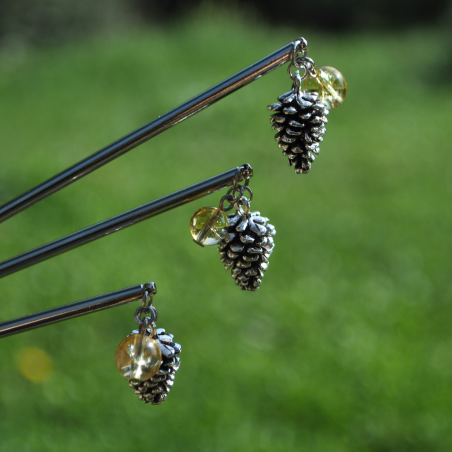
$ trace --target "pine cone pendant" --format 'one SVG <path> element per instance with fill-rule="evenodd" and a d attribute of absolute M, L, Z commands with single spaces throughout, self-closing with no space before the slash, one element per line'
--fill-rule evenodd
<path fill-rule="evenodd" d="M 177 355 L 181 354 L 181 346 L 173 341 L 174 336 L 165 332 L 165 329 L 157 328 L 154 339 L 160 349 L 162 357 L 161 363 L 156 373 L 150 378 L 144 381 L 133 379 L 129 379 L 129 386 L 134 389 L 140 400 L 146 403 L 150 403 L 156 405 L 163 403 L 174 384 L 175 374 L 180 366 L 180 359 Z M 147 329 L 145 335 L 151 337 L 151 330 Z M 134 330 L 131 335 L 138 335 L 140 330 Z"/>
<path fill-rule="evenodd" d="M 290 55 L 290 63 L 288 67 L 288 73 L 293 82 L 292 90 L 280 96 L 277 103 L 271 104 L 267 108 L 275 113 L 270 118 L 272 129 L 277 131 L 275 138 L 284 155 L 288 157 L 290 166 L 295 165 L 295 173 L 308 173 L 312 163 L 320 151 L 319 143 L 323 140 L 329 110 L 341 104 L 345 98 L 347 90 L 347 82 L 341 73 L 333 67 L 325 66 L 316 69 L 314 61 L 307 57 L 308 44 L 305 38 L 300 38 L 293 42 L 293 49 Z M 296 68 L 295 75 L 291 73 L 291 68 Z M 299 75 L 302 70 L 304 75 Z"/>
<path fill-rule="evenodd" d="M 320 151 L 319 143 L 323 140 L 323 136 L 326 132 L 325 125 L 328 121 L 326 117 L 329 112 L 326 102 L 319 99 L 319 94 L 315 92 L 303 93 L 301 89 L 301 79 L 298 73 L 294 83 L 293 90 L 278 97 L 278 103 L 271 104 L 267 108 L 275 113 L 271 115 L 270 120 L 272 124 L 272 129 L 277 131 L 275 138 L 284 155 L 288 157 L 290 166 L 295 165 L 295 173 L 307 173 L 311 169 L 311 165 Z"/>
<path fill-rule="evenodd" d="M 220 242 L 219 251 L 226 270 L 232 269 L 231 274 L 237 284 L 243 290 L 253 291 L 258 290 L 261 284 L 264 273 L 268 267 L 268 260 L 274 248 L 274 244 L 273 237 L 276 233 L 274 226 L 270 224 L 268 218 L 261 216 L 259 212 L 251 212 L 245 213 L 242 209 L 238 209 L 236 213 L 228 215 L 228 220 L 227 233 L 224 239 Z"/>
<path fill-rule="evenodd" d="M 181 364 L 178 356 L 181 352 L 181 346 L 173 341 L 174 335 L 166 333 L 164 329 L 156 327 L 155 321 L 159 318 L 156 308 L 152 306 L 152 300 L 157 291 L 156 285 L 152 283 L 145 283 L 142 305 L 135 313 L 135 319 L 140 326 L 122 341 L 117 348 L 115 355 L 115 363 L 118 370 L 125 379 L 129 380 L 129 385 L 143 402 L 155 405 L 161 404 L 165 399 L 173 386 L 175 374 Z M 141 316 L 145 315 L 144 320 Z"/>

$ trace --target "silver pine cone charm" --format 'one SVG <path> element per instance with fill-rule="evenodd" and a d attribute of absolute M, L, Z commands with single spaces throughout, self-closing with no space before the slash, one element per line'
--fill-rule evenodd
<path fill-rule="evenodd" d="M 267 269 L 268 265 L 268 260 L 273 250 L 274 246 L 273 237 L 276 233 L 274 226 L 270 224 L 268 218 L 261 216 L 259 212 L 250 212 L 246 208 L 247 214 L 240 207 L 235 214 L 228 215 L 227 236 L 220 242 L 219 251 L 226 270 L 232 269 L 231 273 L 236 283 L 243 290 L 255 291 L 259 289 L 264 273 Z"/>
<path fill-rule="evenodd" d="M 162 357 L 161 363 L 156 373 L 150 378 L 144 381 L 129 379 L 129 386 L 133 388 L 138 396 L 143 402 L 155 405 L 161 404 L 166 400 L 167 396 L 174 384 L 175 374 L 179 368 L 180 364 L 180 359 L 177 355 L 181 353 L 181 346 L 173 341 L 174 335 L 165 333 L 165 329 L 159 328 L 155 330 L 154 339 L 160 349 Z M 151 329 L 146 329 L 145 335 L 151 337 Z M 139 330 L 133 330 L 132 335 L 139 334 Z"/>
<path fill-rule="evenodd" d="M 180 359 L 176 356 L 181 353 L 181 346 L 173 341 L 174 336 L 165 332 L 162 328 L 157 329 L 155 322 L 158 317 L 158 312 L 152 304 L 153 298 L 157 291 L 156 283 L 150 282 L 142 286 L 144 290 L 142 304 L 135 312 L 135 320 L 139 325 L 139 329 L 135 330 L 118 345 L 115 355 L 115 364 L 117 369 L 135 391 L 143 402 L 155 405 L 161 404 L 165 400 L 173 385 L 175 374 L 180 365 Z"/>
<path fill-rule="evenodd" d="M 271 115 L 272 129 L 277 131 L 275 138 L 284 155 L 288 157 L 290 166 L 295 165 L 295 173 L 307 173 L 311 169 L 311 165 L 320 151 L 319 144 L 323 139 L 329 111 L 325 102 L 319 99 L 319 95 L 315 92 L 303 93 L 301 89 L 301 79 L 297 72 L 292 90 L 278 97 L 278 103 L 271 104 L 267 108 L 275 113 Z"/>

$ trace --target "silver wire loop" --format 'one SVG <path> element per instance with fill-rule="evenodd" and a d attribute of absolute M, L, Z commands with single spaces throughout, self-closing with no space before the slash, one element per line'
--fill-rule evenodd
<path fill-rule="evenodd" d="M 232 187 L 229 189 L 227 194 L 231 194 L 234 198 L 234 201 L 237 202 L 241 200 L 242 199 L 245 192 L 246 190 L 249 194 L 249 199 L 250 203 L 253 197 L 253 194 L 249 186 L 245 185 L 241 185 L 243 186 L 236 187 Z M 238 195 L 235 194 L 237 190 L 240 191 Z"/>
<path fill-rule="evenodd" d="M 142 325 L 146 327 L 154 322 L 158 319 L 158 313 L 155 307 L 151 306 L 145 308 L 141 307 L 138 308 L 135 313 L 135 320 L 141 327 Z M 143 313 L 147 316 L 143 319 L 141 317 Z M 150 317 L 145 314 L 149 314 L 150 312 L 151 316 Z"/>
<path fill-rule="evenodd" d="M 299 74 L 299 70 L 296 70 L 294 75 L 293 73 L 292 75 L 292 68 L 295 67 L 293 63 L 291 62 L 290 62 L 287 69 L 288 76 L 293 80 L 295 81 L 297 75 L 302 78 L 300 79 L 303 80 L 306 78 L 306 70 L 302 77 Z"/>
<path fill-rule="evenodd" d="M 299 56 L 301 54 L 302 56 L 306 56 L 307 54 L 308 47 L 308 43 L 306 39 L 302 37 L 299 38 L 293 42 L 293 47 L 291 52 L 290 55 L 291 62 L 296 66 L 296 60 Z"/>
<path fill-rule="evenodd" d="M 155 293 L 149 290 L 145 290 L 143 294 L 142 301 L 142 308 L 145 309 L 152 307 L 153 297 Z"/>
<path fill-rule="evenodd" d="M 313 60 L 307 56 L 308 44 L 305 38 L 299 38 L 298 40 L 294 41 L 292 50 L 290 54 L 290 62 L 287 69 L 289 77 L 298 85 L 309 75 L 311 76 L 315 76 L 315 64 Z M 292 69 L 294 67 L 297 69 L 293 75 L 292 73 Z M 304 71 L 302 75 L 300 75 L 299 71 L 301 69 Z"/>
<path fill-rule="evenodd" d="M 234 206 L 234 197 L 231 195 L 226 194 L 226 195 L 222 197 L 219 205 L 219 209 L 225 212 L 231 210 Z M 224 207 L 224 202 L 227 201 L 230 203 L 230 206 L 226 207 Z"/>
<path fill-rule="evenodd" d="M 305 56 L 298 58 L 295 62 L 295 66 L 298 67 L 303 67 L 306 72 L 309 73 L 310 76 L 315 77 L 316 75 L 315 64 L 314 60 L 306 56 Z"/>
<path fill-rule="evenodd" d="M 237 210 L 245 191 L 248 191 L 250 195 L 249 201 L 251 201 L 253 195 L 251 190 L 248 185 L 251 178 L 253 174 L 253 169 L 249 164 L 245 164 L 240 167 L 233 180 L 233 184 L 228 190 L 226 194 L 221 198 L 219 206 L 220 210 L 226 212 L 232 210 L 235 206 Z M 246 178 L 242 186 L 238 182 L 240 176 Z M 224 204 L 227 200 L 230 204 L 228 207 L 224 207 Z"/>
<path fill-rule="evenodd" d="M 297 73 L 299 76 L 302 82 L 308 75 L 312 77 L 316 77 L 315 62 L 311 58 L 307 57 L 300 57 L 294 62 L 296 63 L 290 62 L 287 69 L 289 77 L 294 81 L 297 77 Z M 292 73 L 292 68 L 294 67 L 297 69 L 293 75 Z M 301 69 L 304 71 L 302 75 L 299 75 L 299 70 Z"/>
<path fill-rule="evenodd" d="M 243 210 L 244 215 L 246 216 L 249 214 L 250 210 L 250 205 L 251 197 L 250 199 L 243 197 L 242 196 L 238 202 L 238 210 Z M 244 209 L 241 208 L 244 207 Z"/>
<path fill-rule="evenodd" d="M 219 208 L 226 212 L 232 210 L 234 207 L 238 210 L 241 205 L 247 205 L 247 210 L 249 213 L 249 205 L 253 197 L 253 193 L 249 186 L 244 184 L 244 185 L 233 186 L 229 188 L 225 196 L 223 196 L 220 202 Z M 224 202 L 227 201 L 231 204 L 227 207 L 224 207 Z M 249 198 L 246 198 L 244 195 L 245 191 L 249 193 Z M 245 182 L 248 183 L 249 179 Z"/>

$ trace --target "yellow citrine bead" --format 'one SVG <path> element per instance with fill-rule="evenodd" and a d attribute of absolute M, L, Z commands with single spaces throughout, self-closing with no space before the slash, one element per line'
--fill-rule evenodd
<path fill-rule="evenodd" d="M 218 208 L 212 207 L 204 207 L 195 212 L 190 221 L 190 230 L 194 241 L 202 246 L 208 246 L 217 244 L 227 235 L 228 218 L 225 212 Z"/>
<path fill-rule="evenodd" d="M 315 92 L 319 94 L 319 99 L 327 103 L 329 109 L 335 108 L 343 102 L 346 96 L 347 90 L 347 83 L 342 73 L 332 67 L 327 66 L 323 67 L 316 68 L 316 77 L 310 76 L 308 75 L 301 86 L 302 92 Z"/>
<path fill-rule="evenodd" d="M 140 334 L 132 334 L 121 342 L 118 347 L 115 354 L 115 363 L 118 370 L 126 379 L 133 380 L 145 381 L 153 377 L 160 367 L 162 360 L 162 353 L 156 341 L 151 337 Z"/>

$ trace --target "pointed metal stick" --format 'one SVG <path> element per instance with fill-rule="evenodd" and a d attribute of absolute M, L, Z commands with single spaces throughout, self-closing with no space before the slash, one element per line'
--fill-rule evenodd
<path fill-rule="evenodd" d="M 128 227 L 181 205 L 223 189 L 252 176 L 252 169 L 250 165 L 246 164 L 240 167 L 233 168 L 225 172 L 136 208 L 83 229 L 14 257 L 0 263 L 0 278 L 8 275 L 90 242 Z"/>
<path fill-rule="evenodd" d="M 80 301 L 47 310 L 5 322 L 0 323 L 0 338 L 23 332 L 69 319 L 136 301 L 141 300 L 147 288 L 152 286 L 153 282 L 134 286 Z"/>
<path fill-rule="evenodd" d="M 78 180 L 93 171 L 125 153 L 169 128 L 179 123 L 260 77 L 289 61 L 295 43 L 292 42 L 250 66 L 221 82 L 154 120 L 81 161 L 16 198 L 0 206 L 0 223 L 29 207 L 53 193 Z"/>

